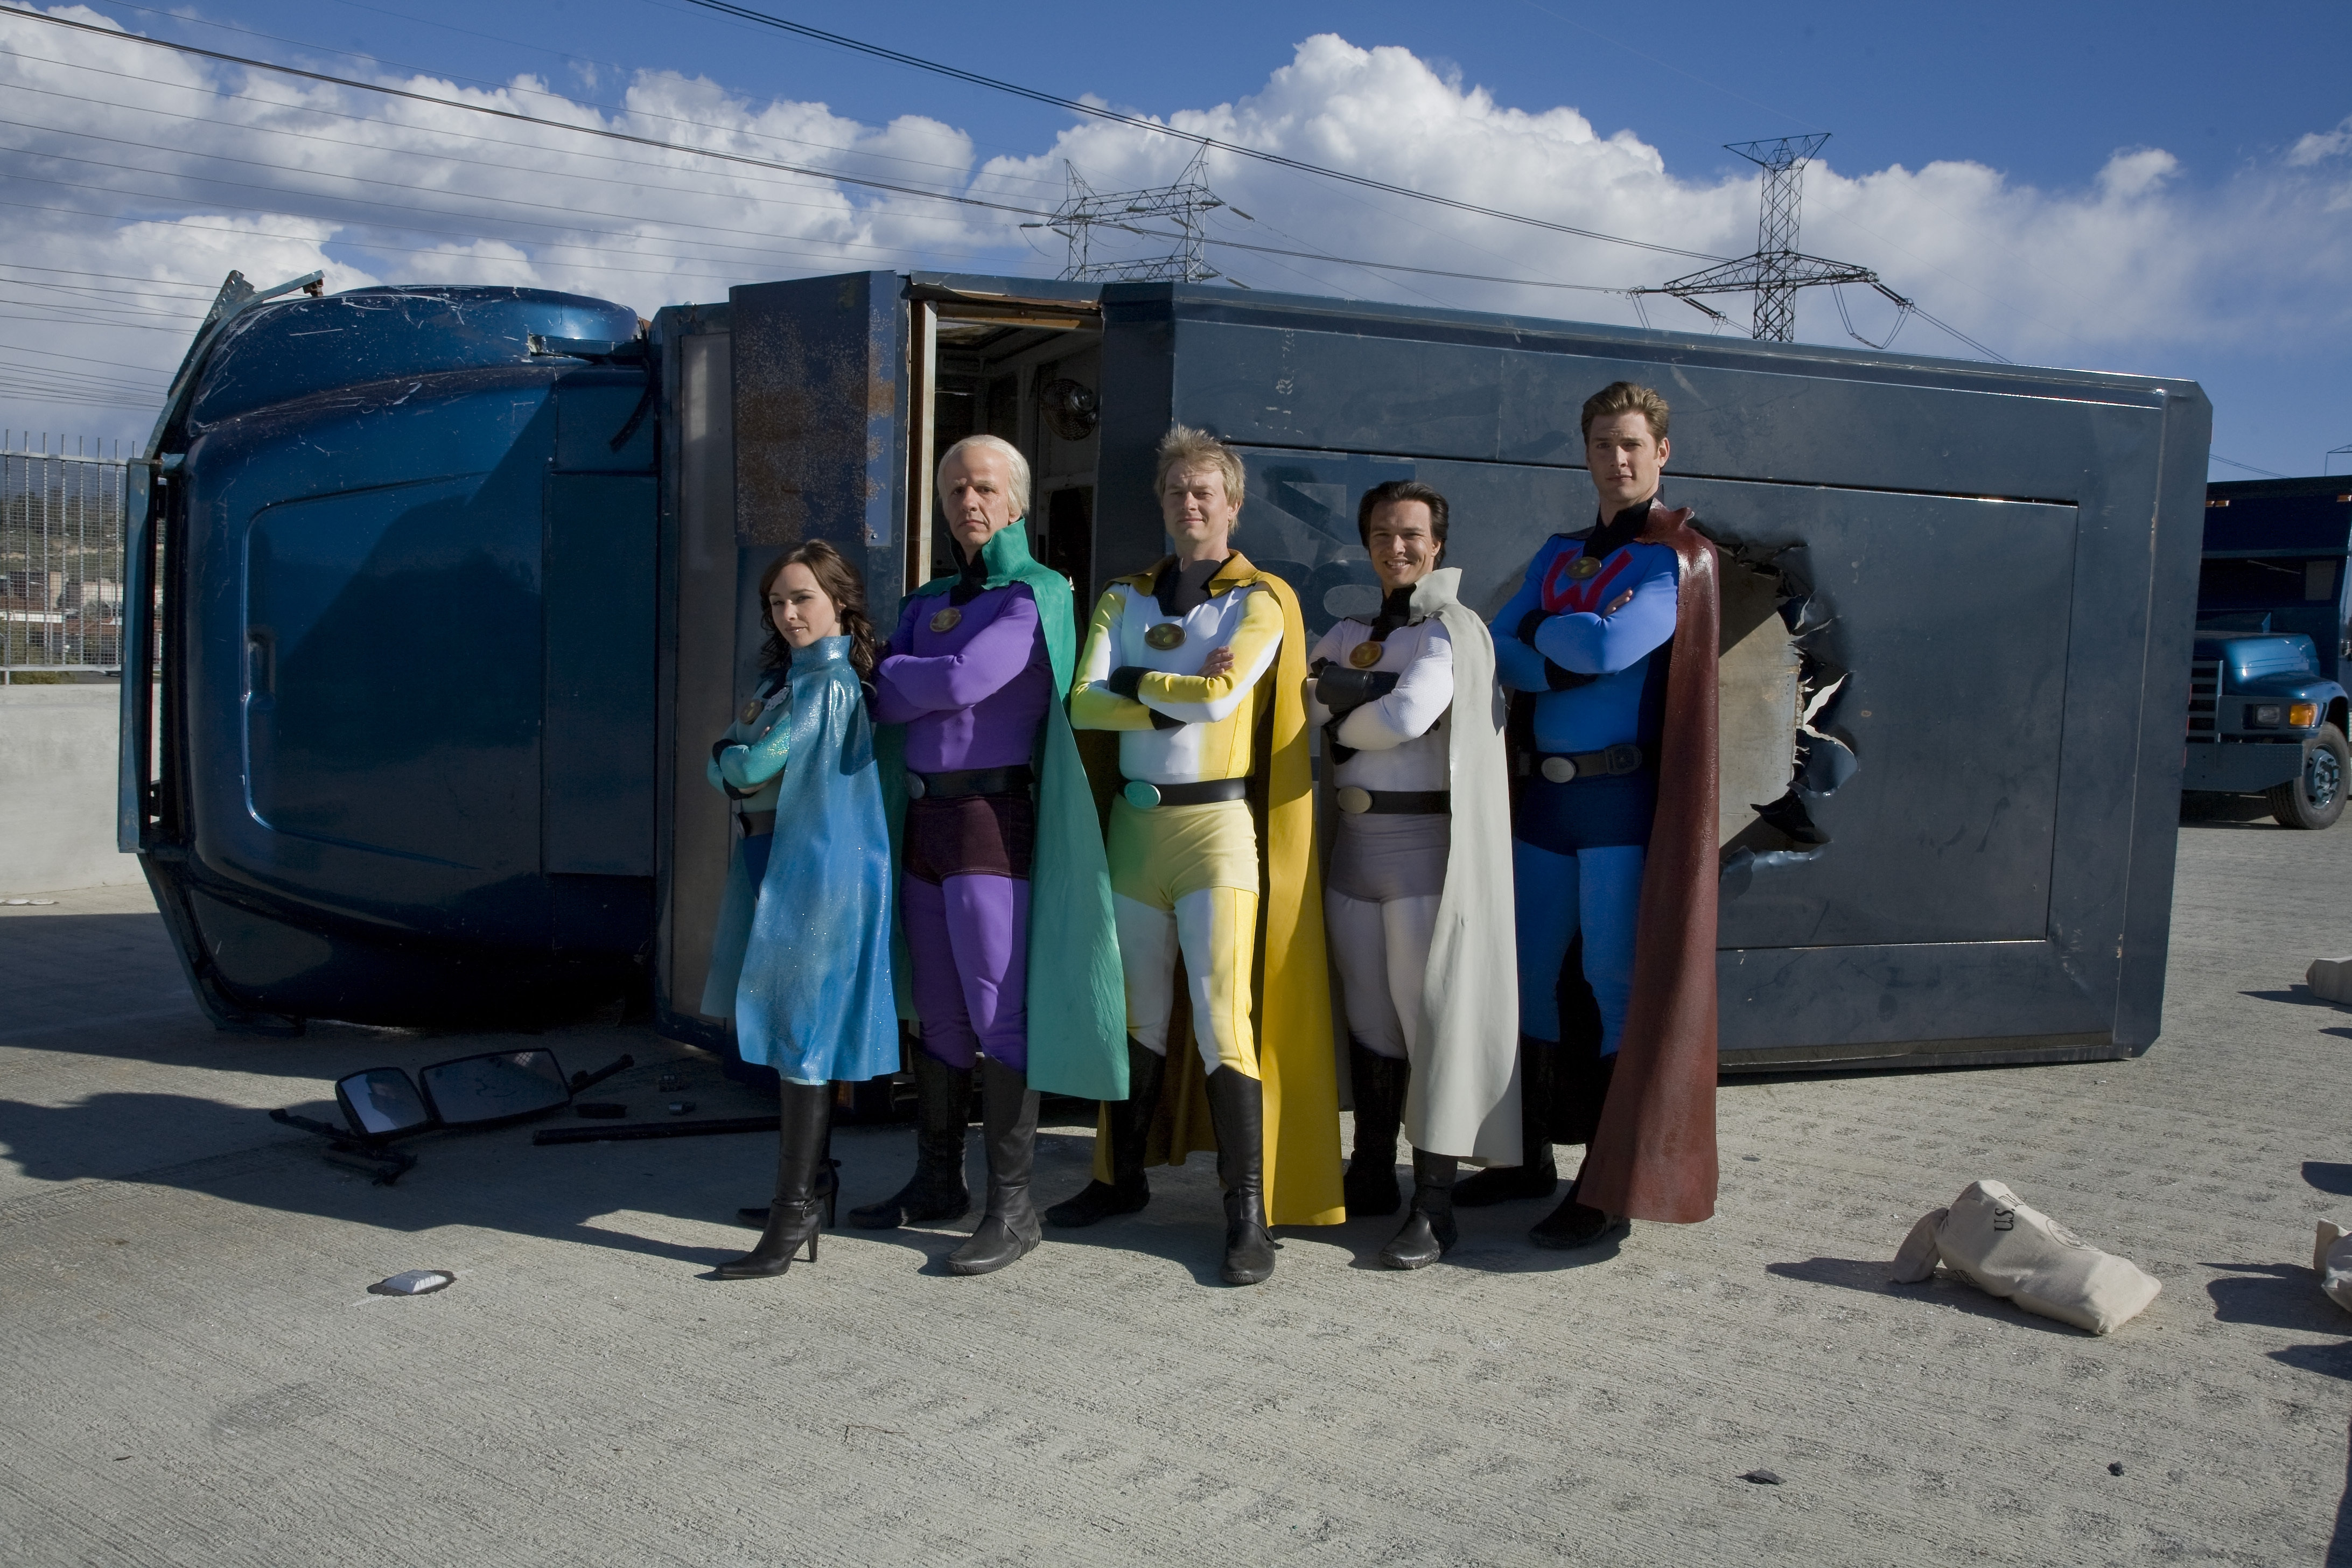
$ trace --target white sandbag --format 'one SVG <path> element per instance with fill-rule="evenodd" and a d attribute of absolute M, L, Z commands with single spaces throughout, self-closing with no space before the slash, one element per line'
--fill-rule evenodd
<path fill-rule="evenodd" d="M 2315 994 L 2324 999 L 2339 1004 L 2352 1004 L 2352 957 L 2314 960 L 2306 971 L 2306 984 Z"/>
<path fill-rule="evenodd" d="M 2322 1292 L 2339 1306 L 2352 1311 L 2352 1231 L 2331 1220 L 2318 1221 L 2313 1268 L 2321 1277 Z"/>
<path fill-rule="evenodd" d="M 1898 1283 L 1916 1283 L 1931 1277 L 1937 1261 L 1991 1294 L 2014 1300 L 2021 1308 L 2104 1335 L 2141 1312 L 2159 1294 L 2160 1283 L 2126 1259 L 2094 1248 L 2059 1223 L 2024 1204 L 2001 1182 L 1981 1181 L 1970 1184 L 1948 1208 L 1931 1212 L 1916 1224 L 1895 1261 L 1894 1277 Z"/>

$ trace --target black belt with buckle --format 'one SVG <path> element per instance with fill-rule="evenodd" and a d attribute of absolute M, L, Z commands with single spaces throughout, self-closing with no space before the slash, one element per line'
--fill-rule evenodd
<path fill-rule="evenodd" d="M 1522 757 L 1519 771 L 1523 777 L 1532 773 L 1556 784 L 1566 784 L 1580 778 L 1625 775 L 1641 771 L 1645 758 L 1640 746 L 1622 742 L 1601 751 L 1575 753 L 1538 753 L 1531 757 Z"/>
<path fill-rule="evenodd" d="M 906 775 L 906 787 L 909 799 L 950 800 L 982 795 L 1027 793 L 1033 783 L 1033 769 L 1026 763 L 1008 767 L 924 773 L 909 771 Z"/>
<path fill-rule="evenodd" d="M 1371 791 L 1354 786 L 1340 786 L 1334 791 L 1334 803 L 1340 811 L 1347 814 L 1450 815 L 1450 793 L 1446 791 Z"/>
<path fill-rule="evenodd" d="M 1131 806 L 1147 811 L 1163 806 L 1181 806 L 1245 799 L 1247 780 L 1239 778 L 1159 784 L 1139 780 L 1124 780 L 1121 795 Z"/>
<path fill-rule="evenodd" d="M 773 832 L 778 813 L 773 810 L 761 811 L 744 811 L 738 814 L 743 826 L 743 834 L 746 837 L 770 835 Z"/>

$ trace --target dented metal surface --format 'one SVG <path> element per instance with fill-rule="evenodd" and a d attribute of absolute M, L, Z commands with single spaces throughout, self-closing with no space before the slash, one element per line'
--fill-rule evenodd
<path fill-rule="evenodd" d="M 150 864 L 188 883 L 183 947 L 261 954 L 224 994 L 247 1008 L 382 1016 L 481 997 L 518 952 L 550 974 L 568 954 L 625 978 L 644 950 L 674 984 L 699 972 L 711 868 L 727 824 L 697 792 L 700 750 L 758 648 L 757 574 L 782 546 L 825 537 L 862 566 L 885 626 L 907 576 L 910 481 L 922 461 L 908 381 L 910 299 L 1087 334 L 1098 423 L 1087 437 L 1086 503 L 1053 519 L 1049 548 L 1093 591 L 1161 551 L 1151 449 L 1172 419 L 1207 426 L 1240 448 L 1251 491 L 1237 542 L 1299 588 L 1313 629 L 1356 607 L 1370 578 L 1352 526 L 1355 500 L 1381 479 L 1418 477 L 1448 493 L 1465 598 L 1492 610 L 1544 538 L 1592 520 L 1576 415 L 1583 397 L 1616 378 L 1656 384 L 1675 405 L 1666 500 L 1691 508 L 1725 552 L 1720 975 L 1726 1068 L 2082 1058 L 2144 1047 L 2160 1016 L 2184 680 L 2210 411 L 2191 383 L 1945 362 L 1153 283 L 1088 289 L 1025 280 L 864 273 L 736 289 L 726 304 L 665 310 L 648 355 L 662 389 L 646 412 L 643 367 L 551 363 L 527 339 L 618 342 L 629 332 L 552 306 L 529 322 L 498 291 L 403 308 L 443 312 L 446 359 L 427 368 L 394 342 L 330 371 L 304 363 L 275 381 L 226 360 L 188 490 L 247 521 L 315 493 L 440 484 L 441 553 L 320 562 L 325 603 L 471 606 L 451 641 L 340 613 L 313 620 L 365 636 L 335 657 L 360 678 L 387 642 L 421 650 L 403 671 L 418 690 L 467 695 L 415 710 L 378 766 L 408 797 L 302 832 L 255 836 L 286 787 L 332 816 L 334 768 L 248 787 L 250 735 L 276 743 L 237 586 L 241 556 L 195 530 L 177 583 L 186 637 L 166 686 L 166 725 L 226 787 L 173 785 Z M 612 647 L 590 647 L 600 593 L 656 559 L 563 555 L 563 518 L 652 516 L 657 481 L 662 531 L 642 679 Z M 531 664 L 483 747 L 474 691 Z M 532 649 L 475 647 L 478 623 L 531 629 Z M 648 859 L 660 896 L 582 903 L 630 884 Z M 270 307 L 348 322 L 361 307 L 325 300 Z M 559 643 L 596 680 L 551 685 Z M 663 999 L 665 1027 L 707 1028 Z M 1023 439 L 1045 424 L 1024 402 Z"/>

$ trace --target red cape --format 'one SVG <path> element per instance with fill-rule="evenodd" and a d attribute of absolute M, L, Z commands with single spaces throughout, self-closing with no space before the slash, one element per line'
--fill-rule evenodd
<path fill-rule="evenodd" d="M 1680 561 L 1677 616 L 1665 692 L 1656 809 L 1640 897 L 1632 1000 L 1611 1087 L 1578 1180 L 1577 1199 L 1601 1210 L 1653 1222 L 1694 1223 L 1713 1215 L 1718 1179 L 1715 1100 L 1717 1068 L 1717 661 L 1719 626 L 1719 564 L 1714 545 L 1690 527 L 1691 509 L 1670 510 L 1654 501 L 1641 541 L 1674 548 Z"/>

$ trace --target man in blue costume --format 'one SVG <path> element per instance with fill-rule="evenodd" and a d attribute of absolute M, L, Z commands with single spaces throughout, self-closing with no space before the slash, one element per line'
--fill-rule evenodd
<path fill-rule="evenodd" d="M 939 463 L 938 490 L 957 571 L 911 594 L 875 673 L 875 712 L 905 787 L 898 827 L 900 911 L 922 1041 L 913 1065 L 919 1111 L 917 1171 L 898 1194 L 852 1212 L 852 1222 L 872 1229 L 961 1215 L 970 1203 L 962 1172 L 970 1079 L 978 1059 L 990 1184 L 986 1215 L 973 1236 L 946 1260 L 950 1272 L 972 1276 L 1008 1267 L 1039 1244 L 1040 1225 L 1030 1191 L 1040 1089 L 1111 1100 L 1127 1094 L 1123 1007 L 1105 855 L 1062 700 L 1072 679 L 1075 632 L 1071 584 L 1029 555 L 1024 529 L 1031 475 L 1016 447 L 982 434 L 955 443 Z"/>
<path fill-rule="evenodd" d="M 1584 437 L 1601 514 L 1590 532 L 1554 536 L 1535 554 L 1521 586 L 1493 622 L 1499 679 L 1532 698 L 1532 744 L 1522 755 L 1513 845 L 1523 1084 L 1524 1163 L 1491 1169 L 1458 1184 L 1454 1202 L 1466 1205 L 1549 1194 L 1557 1181 L 1549 1139 L 1595 1147 L 1633 1006 L 1638 935 L 1654 914 L 1644 903 L 1645 873 L 1660 809 L 1662 765 L 1706 773 L 1699 785 L 1675 774 L 1675 879 L 1688 882 L 1684 845 L 1704 795 L 1706 847 L 1712 852 L 1713 702 L 1702 718 L 1684 718 L 1678 727 L 1705 733 L 1668 734 L 1670 686 L 1696 716 L 1696 685 L 1713 686 L 1712 552 L 1659 500 L 1660 474 L 1669 454 L 1666 403 L 1652 389 L 1618 382 L 1585 404 Z M 1629 1200 L 1645 1217 L 1691 1218 L 1713 1196 L 1711 863 L 1703 919 L 1656 940 L 1661 951 L 1644 957 L 1660 993 L 1649 1013 L 1676 1020 L 1661 1026 L 1669 1041 L 1663 1092 L 1646 1035 L 1639 1082 L 1612 1112 L 1621 1126 L 1679 1119 L 1666 1134 L 1612 1140 L 1612 1151 L 1637 1146 L 1631 1176 L 1612 1169 L 1608 1190 L 1645 1194 L 1678 1183 L 1674 1197 Z M 1558 1248 L 1591 1246 L 1622 1229 L 1626 1207 L 1580 1203 L 1576 1192 L 1530 1232 L 1531 1240 Z M 1558 993 L 1565 960 L 1581 935 L 1582 974 L 1598 1006 L 1599 1040 L 1565 1049 Z M 1705 1128 L 1688 1084 L 1705 1054 Z M 1683 605 L 1685 571 L 1702 574 L 1701 599 Z M 1703 964 L 1706 997 L 1683 1007 Z M 1678 906 L 1696 910 L 1698 900 L 1681 889 Z"/>

